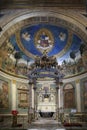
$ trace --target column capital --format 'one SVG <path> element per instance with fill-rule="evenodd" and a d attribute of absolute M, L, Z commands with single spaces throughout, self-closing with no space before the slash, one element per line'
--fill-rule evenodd
<path fill-rule="evenodd" d="M 56 86 L 57 91 L 59 88 L 59 86 Z"/>
<path fill-rule="evenodd" d="M 35 90 L 38 88 L 35 86 L 32 88 Z"/>
<path fill-rule="evenodd" d="M 80 84 L 80 79 L 77 79 L 75 82 L 78 84 L 79 82 Z"/>
<path fill-rule="evenodd" d="M 16 80 L 12 80 L 12 83 L 15 84 L 16 84 Z"/>

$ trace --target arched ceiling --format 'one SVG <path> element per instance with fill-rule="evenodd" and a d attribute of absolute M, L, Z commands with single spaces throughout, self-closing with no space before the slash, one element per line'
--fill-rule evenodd
<path fill-rule="evenodd" d="M 79 50 L 81 45 L 86 41 L 87 37 L 83 27 L 85 27 L 85 25 L 80 23 L 82 22 L 81 21 L 74 19 L 72 21 L 72 17 L 68 17 L 68 19 L 67 20 L 67 15 L 63 16 L 65 15 L 58 14 L 57 12 L 51 12 L 49 11 L 45 14 L 43 11 L 42 14 L 39 10 L 39 14 L 37 11 L 36 14 L 34 12 L 29 14 L 25 14 L 19 18 L 15 18 L 12 23 L 8 23 L 6 26 L 6 29 L 8 29 L 3 31 L 2 37 L 3 45 L 5 45 L 4 43 L 6 42 L 7 45 L 9 42 L 13 49 L 13 53 L 17 52 L 21 52 L 21 58 L 19 61 L 19 63 L 23 63 L 27 61 L 32 62 L 34 62 L 34 58 L 37 56 L 41 56 L 40 57 L 46 52 L 49 57 L 51 56 L 55 56 L 57 58 L 58 64 L 62 64 L 66 61 L 67 63 L 71 63 L 73 60 L 74 59 L 70 57 L 70 53 L 73 52 L 75 55 L 75 59 L 78 60 L 81 58 L 80 50 Z M 3 37 L 5 37 L 5 41 L 4 38 Z"/>
<path fill-rule="evenodd" d="M 78 53 L 78 57 L 80 57 L 79 49 L 81 44 L 83 43 L 83 40 L 77 35 L 73 32 L 69 30 L 68 29 L 61 26 L 54 25 L 46 23 L 41 23 L 33 25 L 32 25 L 25 27 L 24 27 L 19 31 L 15 34 L 12 35 L 9 39 L 11 44 L 15 47 L 16 51 L 20 51 L 20 50 L 27 56 L 24 56 L 22 57 L 26 59 L 26 57 L 32 58 L 36 56 L 40 56 L 41 57 L 45 51 L 49 57 L 52 56 L 56 56 L 57 59 L 62 63 L 64 59 L 68 58 L 67 60 L 71 59 L 70 58 L 70 52 L 75 51 L 73 52 Z"/>
<path fill-rule="evenodd" d="M 69 23 L 62 19 L 51 16 L 52 17 L 44 16 L 40 16 L 36 15 L 38 16 L 28 18 L 23 21 L 25 22 L 21 21 L 18 23 L 18 27 L 16 23 L 16 26 L 14 25 L 11 31 L 11 33 L 14 28 L 17 28 L 17 32 L 16 29 L 15 30 L 15 32 L 9 36 L 9 40 L 11 43 L 16 49 L 16 51 L 20 51 L 21 50 L 24 54 L 23 53 L 23 58 L 25 58 L 25 60 L 29 59 L 27 60 L 33 59 L 37 56 L 42 56 L 44 51 L 46 51 L 47 55 L 50 56 L 55 56 L 60 64 L 62 63 L 64 59 L 69 58 L 68 60 L 69 62 L 70 57 L 69 53 L 73 51 L 78 52 L 81 44 L 85 41 L 84 38 L 85 36 L 82 31 L 73 24 L 75 23 Z M 41 36 L 43 32 L 44 32 L 49 39 L 45 40 L 45 36 L 44 38 L 44 42 L 47 42 L 48 45 L 43 46 L 42 44 L 41 46 Z M 8 33 L 9 35 L 10 31 L 8 28 Z M 79 55 L 78 57 L 80 57 L 80 52 Z M 84 37 L 81 36 L 84 35 Z M 26 15 L 25 16 L 26 18 Z"/>

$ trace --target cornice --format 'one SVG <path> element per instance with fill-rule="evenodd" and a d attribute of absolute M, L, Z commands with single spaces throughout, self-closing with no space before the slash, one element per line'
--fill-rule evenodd
<path fill-rule="evenodd" d="M 13 81 L 14 80 L 19 82 L 28 83 L 29 81 L 30 80 L 26 78 L 26 79 L 20 76 L 19 77 L 12 75 L 11 75 L 0 70 L 0 76 L 1 76 L 8 79 Z M 63 83 L 72 82 L 78 80 L 80 80 L 84 78 L 87 78 L 87 72 L 86 72 L 76 75 L 68 77 L 64 79 L 63 78 Z M 55 82 L 53 78 L 51 81 L 49 80 L 49 84 L 50 83 L 51 83 Z M 44 80 L 46 81 L 44 81 L 43 82 L 47 81 L 45 82 L 48 82 L 48 81 Z M 39 81 L 41 82 L 43 81 L 41 80 Z M 37 82 L 38 82 L 38 81 L 37 80 Z"/>
<path fill-rule="evenodd" d="M 78 80 L 80 80 L 84 78 L 87 78 L 87 72 L 83 72 L 85 73 L 81 73 L 76 75 L 70 76 L 64 79 L 63 78 L 63 83 L 72 82 Z"/>
<path fill-rule="evenodd" d="M 28 83 L 30 81 L 28 79 L 21 76 L 13 75 L 7 72 L 7 73 L 1 70 L 0 71 L 0 76 L 1 76 L 8 79 L 14 81 L 12 80 L 25 83 Z"/>

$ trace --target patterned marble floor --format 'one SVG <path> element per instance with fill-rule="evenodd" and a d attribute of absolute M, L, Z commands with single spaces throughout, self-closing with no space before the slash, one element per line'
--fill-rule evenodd
<path fill-rule="evenodd" d="M 65 130 L 65 128 L 60 128 L 54 129 L 56 128 L 51 128 L 47 129 L 49 128 L 43 128 L 45 129 L 41 128 L 37 129 L 39 128 L 35 129 L 34 128 L 32 129 L 27 129 L 30 130 Z"/>
<path fill-rule="evenodd" d="M 28 129 L 26 130 L 65 130 L 65 129 L 60 122 L 57 121 L 49 118 L 48 119 L 46 118 L 41 118 L 39 119 L 34 122 L 32 122 L 32 123 Z"/>
<path fill-rule="evenodd" d="M 4 122 L 0 122 L 0 130 L 12 130 L 16 129 L 17 130 L 87 130 L 87 126 L 81 127 L 67 127 L 63 128 L 65 127 L 59 122 L 58 121 L 51 118 L 52 119 L 48 118 L 49 119 L 45 118 L 39 118 L 39 119 L 35 121 L 30 124 L 28 122 L 27 118 L 23 118 L 22 120 L 22 118 L 18 118 L 18 124 L 22 124 L 21 128 L 20 126 L 14 127 L 12 127 L 12 119 L 9 119 L 5 118 Z"/>

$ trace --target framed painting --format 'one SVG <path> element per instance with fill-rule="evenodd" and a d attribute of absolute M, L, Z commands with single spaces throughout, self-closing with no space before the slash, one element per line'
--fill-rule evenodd
<path fill-rule="evenodd" d="M 0 79 L 0 108 L 8 108 L 9 106 L 9 86 L 8 82 Z"/>
<path fill-rule="evenodd" d="M 67 109 L 65 108 L 70 109 L 75 108 L 75 94 L 73 85 L 70 83 L 69 83 L 65 85 L 64 90 L 64 108 Z"/>
<path fill-rule="evenodd" d="M 83 100 L 84 104 L 84 109 L 87 110 L 87 79 L 85 82 L 84 80 L 84 84 L 83 87 L 84 85 L 83 89 L 84 88 L 83 92 L 83 96 L 84 102 Z"/>
<path fill-rule="evenodd" d="M 29 95 L 28 90 L 24 89 L 18 89 L 18 107 L 21 108 L 28 108 L 29 104 Z"/>

